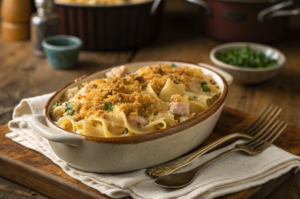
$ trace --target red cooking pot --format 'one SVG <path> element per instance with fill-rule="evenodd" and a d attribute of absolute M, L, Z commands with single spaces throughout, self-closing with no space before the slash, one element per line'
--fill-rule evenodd
<path fill-rule="evenodd" d="M 200 6 L 206 10 L 206 12 L 201 12 L 202 23 L 207 34 L 217 39 L 228 42 L 241 41 L 268 43 L 280 40 L 286 35 L 288 28 L 288 22 L 289 16 L 300 14 L 300 8 L 295 9 L 291 9 L 294 4 L 294 0 L 186 0 Z"/>

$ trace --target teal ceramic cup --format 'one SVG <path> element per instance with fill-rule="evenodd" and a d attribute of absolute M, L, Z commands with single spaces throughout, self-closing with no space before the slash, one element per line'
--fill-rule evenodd
<path fill-rule="evenodd" d="M 51 66 L 56 69 L 69 69 L 75 66 L 76 66 L 80 49 L 81 45 L 82 47 L 82 42 L 79 38 L 71 36 L 63 35 L 57 35 L 55 36 L 47 37 L 42 41 L 42 45 L 47 59 Z"/>

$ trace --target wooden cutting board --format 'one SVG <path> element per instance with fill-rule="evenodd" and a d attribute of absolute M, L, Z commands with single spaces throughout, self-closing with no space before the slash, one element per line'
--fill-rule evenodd
<path fill-rule="evenodd" d="M 103 199 L 108 197 L 72 178 L 65 173 L 49 159 L 42 155 L 36 152 L 26 148 L 16 143 L 5 137 L 6 133 L 10 132 L 7 125 L 5 125 L 0 127 L 0 176 L 11 180 L 31 189 L 48 196 L 52 198 L 67 198 L 78 199 L 82 198 L 89 199 L 99 198 Z M 254 117 L 248 114 L 224 106 L 224 109 L 216 126 L 213 132 L 207 140 L 200 146 L 198 148 L 209 143 L 218 138 L 241 129 L 251 121 Z M 251 188 L 243 191 L 227 195 L 222 197 L 227 199 L 244 198 L 264 198 L 293 173 L 292 170 L 282 176 L 266 183 L 260 186 Z M 289 126 L 276 141 L 275 145 L 287 151 L 296 155 L 300 155 L 300 129 Z"/>

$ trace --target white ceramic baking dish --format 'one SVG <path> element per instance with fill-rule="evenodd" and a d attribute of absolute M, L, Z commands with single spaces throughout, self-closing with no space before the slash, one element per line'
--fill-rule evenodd
<path fill-rule="evenodd" d="M 160 63 L 175 63 L 178 67 L 187 66 L 193 68 L 201 68 L 204 74 L 212 76 L 214 80 L 218 83 L 222 92 L 220 98 L 208 109 L 195 117 L 183 122 L 165 129 L 140 135 L 128 137 L 105 138 L 85 136 L 72 133 L 62 129 L 54 124 L 49 115 L 49 111 L 57 99 L 60 99 L 63 93 L 68 89 L 79 85 L 84 82 L 88 82 L 94 79 L 105 77 L 105 73 L 111 69 L 111 68 L 94 73 L 77 79 L 57 91 L 49 100 L 46 104 L 42 115 L 34 115 L 31 120 L 31 124 L 34 130 L 48 140 L 53 150 L 59 157 L 70 165 L 76 168 L 87 171 L 105 173 L 112 173 L 130 171 L 148 167 L 169 161 L 186 153 L 201 144 L 211 133 L 220 115 L 226 99 L 228 91 L 228 85 L 224 78 L 217 73 L 205 67 L 190 63 L 173 61 L 152 61 L 150 62 L 141 62 L 125 64 L 131 73 L 142 67 Z M 230 82 L 230 77 L 225 74 Z"/>

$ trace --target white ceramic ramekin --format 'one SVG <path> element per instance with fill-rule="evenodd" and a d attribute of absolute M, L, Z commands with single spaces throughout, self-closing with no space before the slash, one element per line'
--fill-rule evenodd
<path fill-rule="evenodd" d="M 278 74 L 286 63 L 286 58 L 284 54 L 280 51 L 270 46 L 255 43 L 245 42 L 236 42 L 234 43 L 229 43 L 217 46 L 211 50 L 210 54 L 210 58 L 214 65 L 220 69 L 232 75 L 235 81 L 244 84 L 258 84 L 272 78 Z M 227 51 L 232 48 L 242 48 L 248 45 L 252 50 L 260 51 L 266 54 L 266 56 L 270 57 L 277 60 L 277 65 L 267 68 L 248 68 L 230 65 L 223 62 L 217 59 L 216 56 L 218 53 Z"/>
<path fill-rule="evenodd" d="M 215 72 L 205 67 L 189 63 L 172 61 L 153 61 L 149 62 L 142 62 L 125 64 L 131 73 L 142 67 L 160 63 L 175 63 L 178 67 L 185 66 L 193 68 L 201 68 L 204 74 L 212 76 L 214 80 L 218 83 L 222 92 L 220 98 L 207 110 L 191 119 L 165 129 L 140 135 L 129 137 L 104 138 L 98 137 L 92 137 L 80 135 L 66 131 L 55 125 L 51 120 L 48 113 L 56 100 L 61 98 L 62 94 L 68 89 L 79 85 L 84 82 L 88 82 L 94 79 L 105 77 L 105 73 L 112 69 L 111 68 L 88 75 L 77 79 L 71 83 L 58 90 L 49 100 L 45 106 L 43 115 L 34 115 L 31 120 L 31 124 L 34 130 L 48 140 L 53 150 L 59 157 L 70 165 L 76 168 L 87 171 L 106 173 L 112 173 L 130 171 L 148 167 L 162 163 L 171 160 L 184 154 L 196 147 L 206 139 L 212 131 L 220 115 L 226 99 L 228 91 L 228 85 L 224 78 Z"/>

